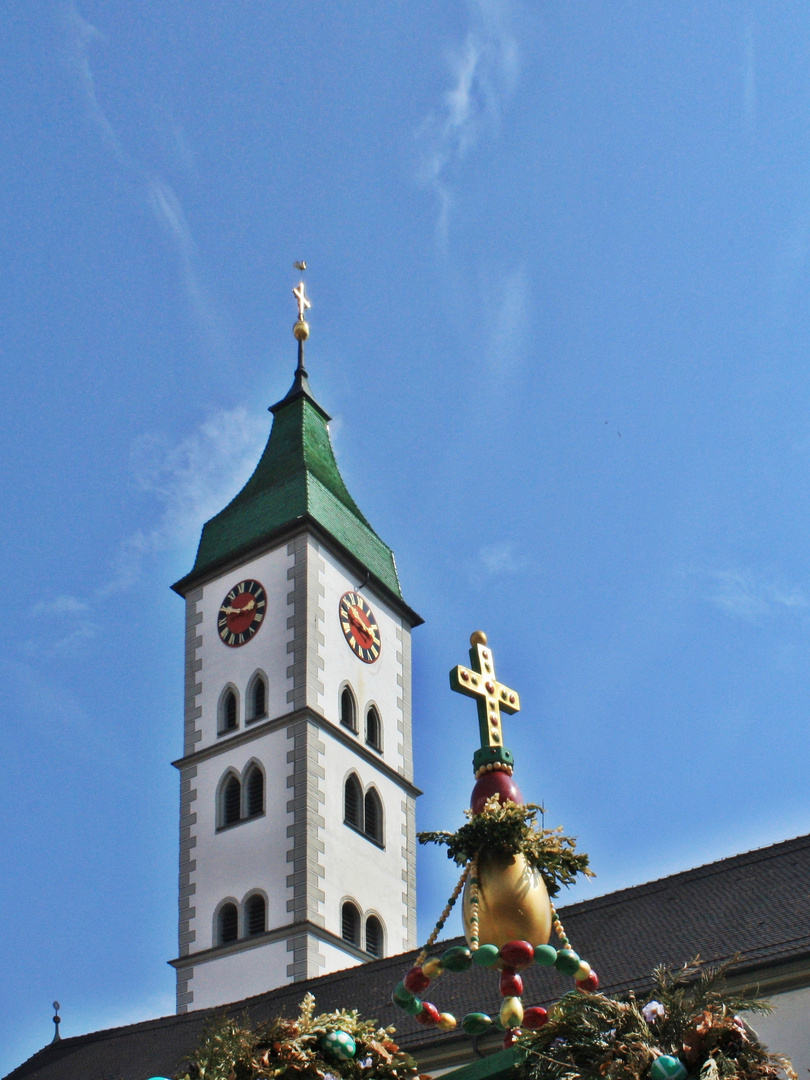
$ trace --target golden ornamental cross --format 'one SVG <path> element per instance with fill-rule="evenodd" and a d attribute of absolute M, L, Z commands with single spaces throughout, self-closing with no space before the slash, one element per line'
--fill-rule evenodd
<path fill-rule="evenodd" d="M 512 765 L 512 754 L 503 747 L 501 713 L 512 714 L 520 710 L 519 694 L 496 679 L 494 659 L 485 634 L 477 630 L 470 637 L 470 667 L 458 666 L 450 671 L 450 682 L 453 690 L 475 699 L 478 711 L 481 748 L 474 756 L 474 766 L 476 770 L 483 764 L 498 762 Z"/>
<path fill-rule="evenodd" d="M 304 314 L 307 309 L 311 308 L 311 303 L 305 294 L 305 285 L 302 279 L 297 287 L 292 288 L 293 293 L 297 300 L 299 312 L 299 320 L 304 322 Z"/>

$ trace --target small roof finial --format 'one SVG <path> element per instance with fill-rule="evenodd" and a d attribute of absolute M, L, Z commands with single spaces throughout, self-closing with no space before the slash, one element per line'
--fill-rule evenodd
<path fill-rule="evenodd" d="M 60 1005 L 58 1001 L 54 1001 L 53 1006 L 55 1013 L 53 1020 L 55 1026 L 55 1030 L 52 1042 L 62 1041 L 59 1029 L 59 1024 L 61 1023 L 61 1019 L 58 1013 L 59 1013 Z"/>
<path fill-rule="evenodd" d="M 298 286 L 291 289 L 298 305 L 298 319 L 293 327 L 293 334 L 298 343 L 298 371 L 305 373 L 304 358 L 304 342 L 308 339 L 310 330 L 309 325 L 305 319 L 305 313 L 311 306 L 311 301 L 306 297 L 304 280 L 300 280 Z M 303 272 L 306 268 L 306 264 L 303 260 L 294 264 L 295 268 Z"/>

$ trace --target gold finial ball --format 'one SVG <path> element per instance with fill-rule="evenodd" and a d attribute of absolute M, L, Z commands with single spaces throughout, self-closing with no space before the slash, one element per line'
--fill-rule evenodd
<path fill-rule="evenodd" d="M 307 341 L 310 331 L 309 325 L 304 319 L 300 319 L 293 325 L 293 334 L 296 340 L 300 342 Z"/>
<path fill-rule="evenodd" d="M 474 631 L 470 637 L 470 645 L 474 647 L 478 645 L 486 646 L 487 642 L 487 635 L 482 631 Z"/>

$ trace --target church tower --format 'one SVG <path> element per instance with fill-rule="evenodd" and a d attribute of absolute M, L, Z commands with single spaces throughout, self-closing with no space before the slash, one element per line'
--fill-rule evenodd
<path fill-rule="evenodd" d="M 335 459 L 327 425 L 330 418 L 313 395 L 304 363 L 308 303 L 303 283 L 296 288 L 298 364 L 290 391 L 274 407 L 269 441 L 251 478 L 228 506 L 204 525 L 193 570 L 173 586 L 186 602 L 184 751 L 176 766 L 180 773 L 179 955 L 176 960 L 178 1012 L 235 1001 L 291 981 L 302 980 L 415 947 L 415 788 L 413 782 L 411 722 L 411 629 L 423 620 L 403 601 L 393 554 L 372 529 L 346 488 Z"/>

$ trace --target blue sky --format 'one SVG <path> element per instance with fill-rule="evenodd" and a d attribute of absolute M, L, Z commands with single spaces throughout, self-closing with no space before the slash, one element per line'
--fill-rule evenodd
<path fill-rule="evenodd" d="M 181 753 L 182 603 L 168 587 L 191 567 L 202 522 L 229 500 L 253 468 L 268 432 L 266 407 L 286 392 L 294 367 L 292 261 L 307 259 L 312 335 L 306 354 L 315 392 L 334 417 L 333 440 L 348 487 L 377 531 L 395 550 L 407 601 L 427 620 L 415 635 L 415 716 L 420 828 L 454 827 L 467 803 L 477 728 L 473 705 L 448 691 L 447 670 L 465 659 L 469 632 L 487 630 L 503 680 L 520 691 L 524 710 L 504 724 L 522 790 L 589 850 L 598 878 L 570 894 L 579 899 L 807 831 L 808 821 L 810 347 L 810 12 L 805 4 L 390 0 L 385 4 L 188 4 L 7 1 L 0 16 L 1 325 L 4 357 L 2 627 L 2 804 L 0 1071 L 6 1071 L 51 1038 L 50 1001 L 60 999 L 66 1035 L 173 1011 L 178 778 L 169 763 Z M 420 935 L 426 938 L 454 883 L 453 866 L 433 850 L 419 857 Z"/>

